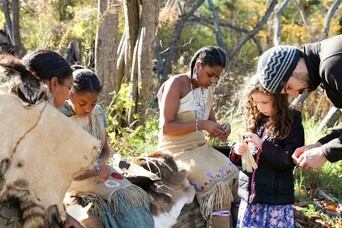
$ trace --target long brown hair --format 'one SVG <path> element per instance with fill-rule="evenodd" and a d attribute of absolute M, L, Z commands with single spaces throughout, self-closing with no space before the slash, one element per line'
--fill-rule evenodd
<path fill-rule="evenodd" d="M 250 81 L 246 87 L 245 91 L 244 110 L 244 114 L 246 125 L 246 130 L 253 132 L 263 115 L 258 109 L 251 95 L 257 92 L 267 95 L 271 97 L 274 111 L 268 122 L 266 123 L 267 131 L 268 135 L 274 138 L 284 139 L 289 135 L 294 118 L 294 114 L 289 107 L 288 94 L 274 94 L 267 91 L 263 88 L 256 76 L 254 76 Z"/>

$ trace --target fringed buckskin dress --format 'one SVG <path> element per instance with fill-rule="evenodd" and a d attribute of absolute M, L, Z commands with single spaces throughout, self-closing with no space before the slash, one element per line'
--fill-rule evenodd
<path fill-rule="evenodd" d="M 238 170 L 227 157 L 215 149 L 207 143 L 203 132 L 199 130 L 186 134 L 176 136 L 164 135 L 160 129 L 158 149 L 162 152 L 172 153 L 180 171 L 186 170 L 188 178 L 196 189 L 196 197 L 200 205 L 200 210 L 204 218 L 210 223 L 210 219 L 214 214 L 225 214 L 229 212 L 233 200 L 232 187 L 238 175 Z M 212 104 L 212 90 L 210 86 L 209 89 L 201 88 L 197 88 L 190 92 L 184 97 L 180 99 L 180 105 L 176 117 L 177 121 L 186 122 L 196 120 L 196 105 L 194 100 L 194 96 L 202 96 L 206 106 L 206 111 L 204 119 L 208 119 Z M 162 99 L 163 93 L 163 86 L 158 93 L 159 102 Z M 160 127 L 164 124 L 160 121 Z M 158 102 L 161 106 L 164 103 Z M 162 106 L 159 110 L 163 110 Z"/>

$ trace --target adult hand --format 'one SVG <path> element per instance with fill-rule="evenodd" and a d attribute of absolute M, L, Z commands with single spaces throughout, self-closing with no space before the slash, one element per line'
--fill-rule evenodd
<path fill-rule="evenodd" d="M 223 131 L 222 133 L 217 136 L 218 139 L 223 142 L 226 141 L 231 132 L 231 127 L 230 123 L 226 123 L 226 124 L 219 125 L 222 127 Z"/>
<path fill-rule="evenodd" d="M 68 214 L 67 215 L 66 220 L 64 224 L 64 228 L 85 228 L 84 226 L 80 224 L 77 220 Z"/>
<path fill-rule="evenodd" d="M 297 165 L 301 162 L 298 161 L 299 158 L 304 152 L 317 147 L 319 147 L 322 145 L 318 142 L 314 143 L 316 144 L 312 144 L 305 146 L 300 147 L 296 149 L 292 156 L 294 163 L 296 163 Z"/>
<path fill-rule="evenodd" d="M 217 137 L 223 134 L 224 132 L 224 131 L 223 127 L 219 124 L 211 120 L 205 120 L 203 123 L 203 129 L 205 129 L 208 133 L 210 138 L 211 137 Z"/>
<path fill-rule="evenodd" d="M 316 147 L 302 153 L 297 160 L 299 166 L 305 169 L 311 170 L 314 169 L 318 168 L 324 164 L 327 160 L 321 148 L 322 147 Z"/>

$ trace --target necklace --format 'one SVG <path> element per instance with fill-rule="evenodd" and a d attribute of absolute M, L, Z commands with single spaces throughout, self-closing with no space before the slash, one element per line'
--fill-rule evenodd
<path fill-rule="evenodd" d="M 190 79 L 190 86 L 193 96 L 196 109 L 195 112 L 195 116 L 196 120 L 204 120 L 206 116 L 206 108 L 204 96 L 204 91 L 202 87 L 201 86 L 200 92 L 198 89 L 198 94 L 194 89 L 194 87 L 191 78 Z"/>

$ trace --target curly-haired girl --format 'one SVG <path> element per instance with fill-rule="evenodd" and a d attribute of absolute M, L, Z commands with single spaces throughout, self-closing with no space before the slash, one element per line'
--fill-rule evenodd
<path fill-rule="evenodd" d="M 254 144 L 255 149 L 252 153 L 258 167 L 251 172 L 241 171 L 239 178 L 239 194 L 242 199 L 240 205 L 238 220 L 238 227 L 294 227 L 294 221 L 292 205 L 294 202 L 294 181 L 293 170 L 295 166 L 291 156 L 296 148 L 304 145 L 304 131 L 301 122 L 301 116 L 299 112 L 289 108 L 288 98 L 288 94 L 273 94 L 265 90 L 255 76 L 250 82 L 246 88 L 244 111 L 246 122 L 246 132 L 241 134 L 242 138 L 249 144 Z M 241 155 L 245 153 L 253 147 L 242 142 L 235 144 L 231 154 L 231 159 L 237 163 L 241 161 Z"/>

